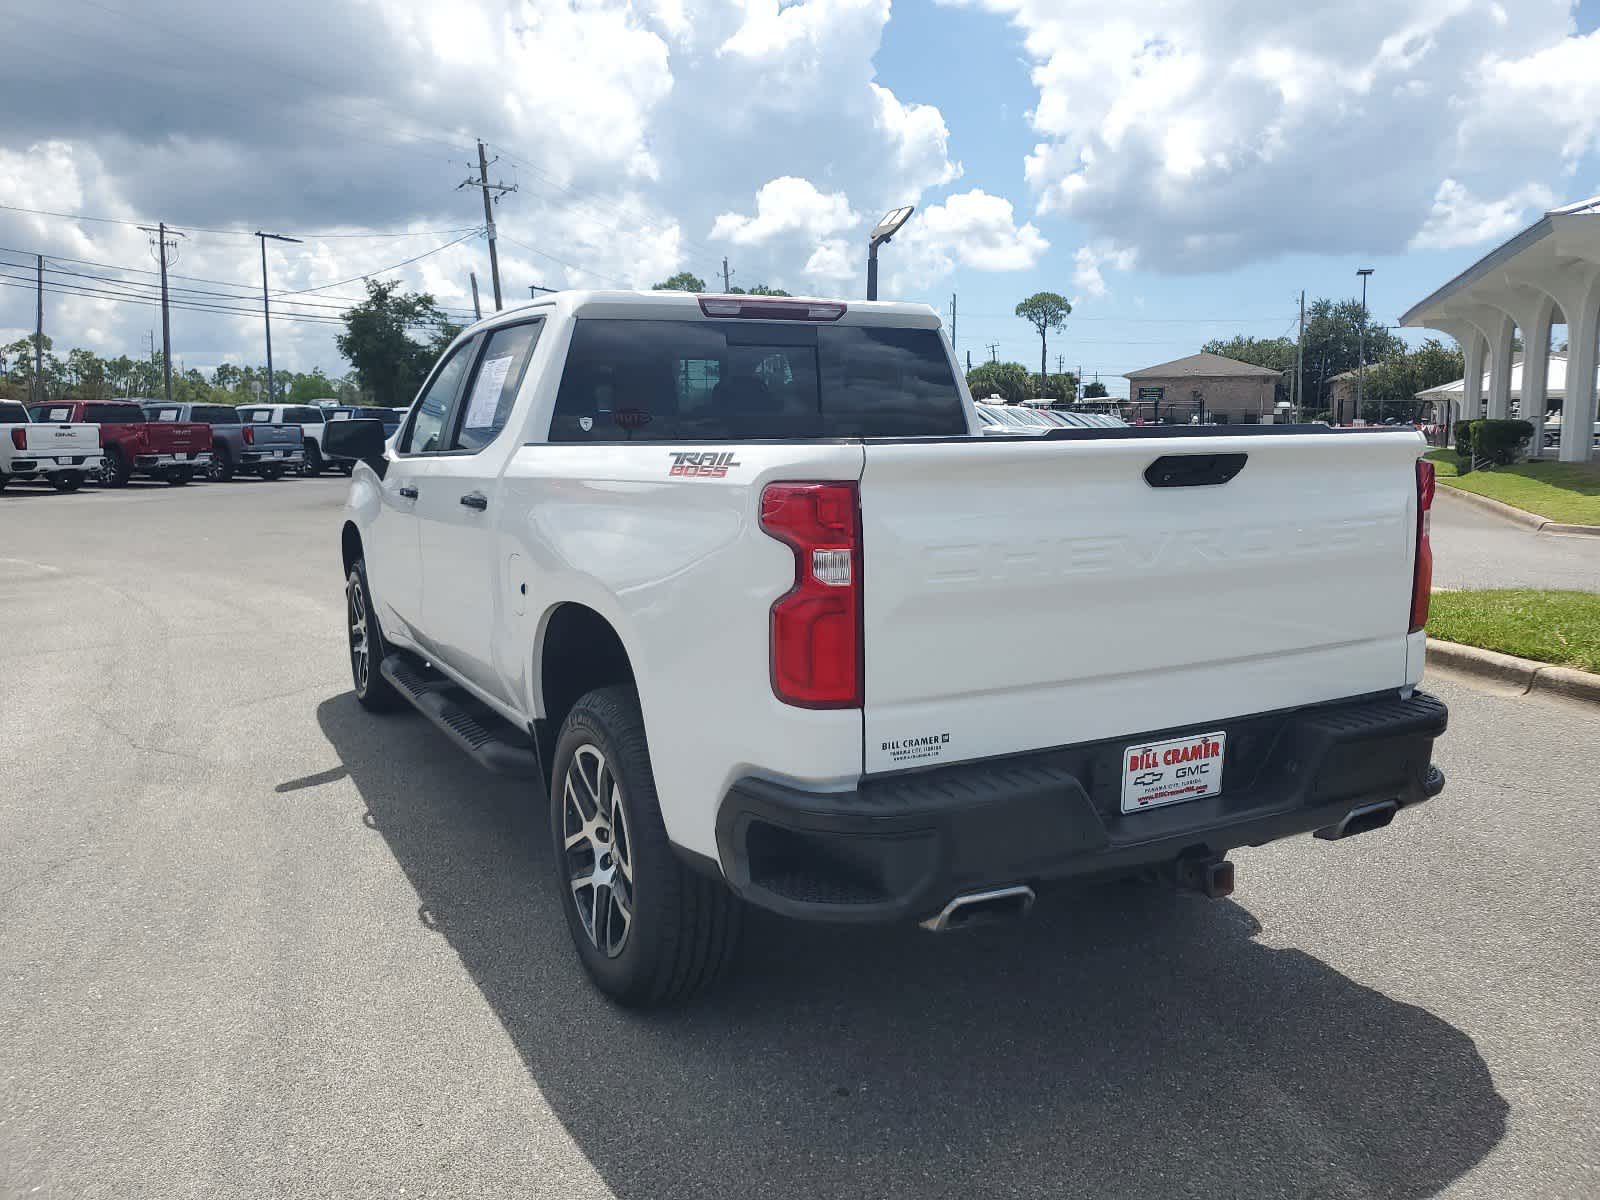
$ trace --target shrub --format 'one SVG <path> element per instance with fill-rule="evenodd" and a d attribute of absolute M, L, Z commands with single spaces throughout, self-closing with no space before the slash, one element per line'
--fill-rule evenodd
<path fill-rule="evenodd" d="M 1473 426 L 1477 423 L 1472 420 L 1457 420 L 1454 425 L 1454 445 L 1457 456 L 1464 463 L 1469 463 L 1472 457 L 1473 439 Z"/>
<path fill-rule="evenodd" d="M 1515 462 L 1529 443 L 1534 433 L 1534 427 L 1530 422 L 1522 420 L 1485 420 L 1471 422 L 1471 451 L 1479 459 L 1488 459 L 1498 465 L 1509 465 Z"/>

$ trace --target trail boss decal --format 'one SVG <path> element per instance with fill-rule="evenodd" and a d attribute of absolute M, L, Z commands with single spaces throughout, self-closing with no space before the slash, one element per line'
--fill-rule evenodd
<path fill-rule="evenodd" d="M 668 473 L 671 477 L 725 478 L 730 468 L 736 468 L 741 465 L 736 461 L 734 452 L 670 452 L 669 456 L 673 461 Z"/>
<path fill-rule="evenodd" d="M 1215 732 L 1149 744 L 1130 746 L 1123 751 L 1121 810 L 1126 813 L 1216 794 L 1221 791 L 1226 733 Z"/>

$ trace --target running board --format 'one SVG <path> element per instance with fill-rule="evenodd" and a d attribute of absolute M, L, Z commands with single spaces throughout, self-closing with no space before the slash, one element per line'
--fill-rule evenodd
<path fill-rule="evenodd" d="M 455 744 L 485 768 L 497 774 L 533 778 L 542 777 L 538 755 L 530 742 L 520 737 L 498 717 L 489 714 L 451 680 L 403 653 L 392 653 L 380 663 L 380 674 L 412 705 L 439 728 Z"/>

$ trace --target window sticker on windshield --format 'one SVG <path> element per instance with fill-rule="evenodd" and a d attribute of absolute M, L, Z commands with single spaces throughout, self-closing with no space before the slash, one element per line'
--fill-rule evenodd
<path fill-rule="evenodd" d="M 486 360 L 480 369 L 467 410 L 464 427 L 481 429 L 493 426 L 501 393 L 509 370 L 515 358 L 513 353 Z"/>

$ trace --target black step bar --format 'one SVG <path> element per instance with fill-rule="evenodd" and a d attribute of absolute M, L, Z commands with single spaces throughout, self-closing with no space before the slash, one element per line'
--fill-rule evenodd
<path fill-rule="evenodd" d="M 497 717 L 476 715 L 470 706 L 478 704 L 451 680 L 403 653 L 389 654 L 380 664 L 380 674 L 410 703 L 462 750 L 491 772 L 514 777 L 543 778 L 538 755 L 531 742 L 525 742 L 508 726 Z"/>

